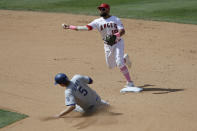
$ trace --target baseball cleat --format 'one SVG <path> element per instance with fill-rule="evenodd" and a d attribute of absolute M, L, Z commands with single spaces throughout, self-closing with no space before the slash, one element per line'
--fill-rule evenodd
<path fill-rule="evenodd" d="M 131 68 L 131 62 L 128 54 L 126 54 L 124 55 L 125 63 L 128 67 L 129 68 Z"/>
<path fill-rule="evenodd" d="M 135 87 L 134 83 L 131 81 L 132 82 L 126 82 L 128 83 L 124 86 L 127 87 Z"/>
<path fill-rule="evenodd" d="M 77 112 L 83 113 L 86 112 L 82 109 L 84 108 L 82 108 L 78 105 L 76 104 L 74 111 Z"/>

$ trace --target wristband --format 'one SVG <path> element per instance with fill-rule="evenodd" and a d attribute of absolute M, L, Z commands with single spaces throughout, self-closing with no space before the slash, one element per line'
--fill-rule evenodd
<path fill-rule="evenodd" d="M 120 37 L 120 33 L 119 32 L 114 34 L 115 35 L 118 37 Z"/>

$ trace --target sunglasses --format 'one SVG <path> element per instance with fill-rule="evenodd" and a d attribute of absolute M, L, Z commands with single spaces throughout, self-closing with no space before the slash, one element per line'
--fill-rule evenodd
<path fill-rule="evenodd" d="M 100 11 L 106 11 L 106 9 L 104 8 L 100 8 Z"/>

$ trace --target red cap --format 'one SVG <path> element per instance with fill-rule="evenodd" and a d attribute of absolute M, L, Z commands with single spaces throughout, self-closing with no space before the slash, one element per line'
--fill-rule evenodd
<path fill-rule="evenodd" d="M 102 3 L 99 7 L 98 5 L 98 9 L 103 8 L 111 9 L 109 8 L 111 7 L 107 4 L 106 3 Z"/>

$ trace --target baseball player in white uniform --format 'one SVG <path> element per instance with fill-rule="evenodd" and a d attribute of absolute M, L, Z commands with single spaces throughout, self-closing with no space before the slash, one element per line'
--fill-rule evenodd
<path fill-rule="evenodd" d="M 98 8 L 98 9 L 100 12 L 100 18 L 94 20 L 90 23 L 85 26 L 78 26 L 63 24 L 62 25 L 64 29 L 69 29 L 78 31 L 82 30 L 86 30 L 88 31 L 93 29 L 97 29 L 100 33 L 104 41 L 104 46 L 106 62 L 109 68 L 111 68 L 118 67 L 124 76 L 127 82 L 125 88 L 121 89 L 120 92 L 138 92 L 142 91 L 142 88 L 136 87 L 134 85 L 133 81 L 131 80 L 128 68 L 131 68 L 131 62 L 129 59 L 129 58 L 128 54 L 124 54 L 124 41 L 122 37 L 125 33 L 124 27 L 122 23 L 118 17 L 114 16 L 112 16 L 109 14 L 110 10 L 110 6 L 108 4 L 102 3 Z"/>
<path fill-rule="evenodd" d="M 58 84 L 63 87 L 66 87 L 65 94 L 65 105 L 68 107 L 56 116 L 56 118 L 59 118 L 64 116 L 74 110 L 78 112 L 85 113 L 89 113 L 93 112 L 102 107 L 108 107 L 109 105 L 108 103 L 103 100 L 101 100 L 100 96 L 92 89 L 87 85 L 93 83 L 93 80 L 89 77 L 88 76 L 76 75 L 70 80 L 68 78 L 64 73 L 58 73 L 55 77 L 55 84 Z"/>

